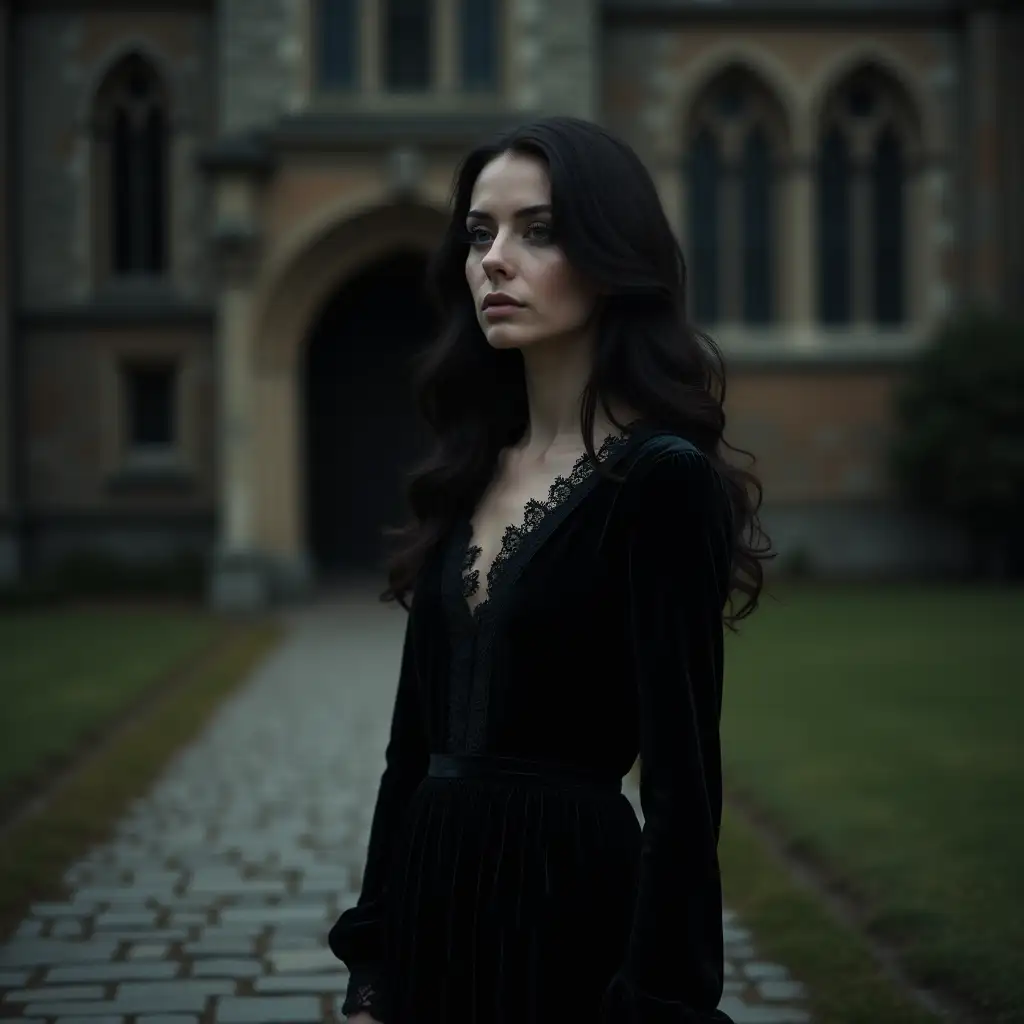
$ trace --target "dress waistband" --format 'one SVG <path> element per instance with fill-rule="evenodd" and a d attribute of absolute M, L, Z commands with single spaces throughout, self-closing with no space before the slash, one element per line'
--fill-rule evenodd
<path fill-rule="evenodd" d="M 428 776 L 438 778 L 512 778 L 568 785 L 584 786 L 608 792 L 621 793 L 623 780 L 582 767 L 496 755 L 452 754 L 440 754 L 432 753 L 429 760 Z"/>

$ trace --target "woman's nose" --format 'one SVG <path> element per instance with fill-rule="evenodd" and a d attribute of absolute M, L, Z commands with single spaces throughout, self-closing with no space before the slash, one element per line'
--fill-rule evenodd
<path fill-rule="evenodd" d="M 507 243 L 504 237 L 499 233 L 491 244 L 481 261 L 482 265 L 488 272 L 500 270 L 507 272 L 510 268 L 507 249 Z"/>

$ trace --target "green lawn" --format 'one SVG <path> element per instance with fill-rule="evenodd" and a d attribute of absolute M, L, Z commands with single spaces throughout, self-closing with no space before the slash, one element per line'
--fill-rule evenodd
<path fill-rule="evenodd" d="M 1024 1021 L 1024 679 L 1018 641 L 1024 629 L 1024 589 L 793 586 L 772 588 L 758 612 L 728 642 L 723 748 L 727 788 L 765 811 L 797 848 L 822 861 L 864 901 L 871 931 L 903 949 L 905 961 L 923 981 L 938 981 L 986 1009 L 986 1018 L 1005 1024 Z"/>
<path fill-rule="evenodd" d="M 110 721 L 205 648 L 219 632 L 216 618 L 197 610 L 128 610 L 122 609 L 67 609 L 0 614 L 0 696 L 4 702 L 0 722 L 0 807 L 6 806 L 45 771 L 66 761 L 85 743 L 101 735 Z"/>
<path fill-rule="evenodd" d="M 133 801 L 144 795 L 177 752 L 190 743 L 220 704 L 251 676 L 252 671 L 276 646 L 284 634 L 279 624 L 267 619 L 218 623 L 214 641 L 197 649 L 181 648 L 189 654 L 173 673 L 173 685 L 158 686 L 155 694 L 86 761 L 53 788 L 48 800 L 14 822 L 0 841 L 0 945 L 19 924 L 32 903 L 58 901 L 69 896 L 63 878 L 68 867 L 99 843 L 106 841 Z M 120 613 L 119 620 L 106 623 L 133 635 L 154 637 L 154 648 L 165 654 L 173 645 L 159 638 L 164 634 L 186 636 L 172 620 L 157 620 L 145 624 L 137 616 Z M 93 618 L 94 625 L 100 629 L 101 618 Z"/>

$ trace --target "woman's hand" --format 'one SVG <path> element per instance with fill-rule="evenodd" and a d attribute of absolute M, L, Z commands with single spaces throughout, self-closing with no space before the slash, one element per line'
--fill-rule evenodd
<path fill-rule="evenodd" d="M 346 1018 L 347 1024 L 380 1024 L 382 1023 L 373 1017 L 366 1011 L 359 1011 L 355 1015 Z"/>

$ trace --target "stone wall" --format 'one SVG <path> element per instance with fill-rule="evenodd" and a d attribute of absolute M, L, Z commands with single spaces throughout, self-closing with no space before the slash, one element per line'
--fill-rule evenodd
<path fill-rule="evenodd" d="M 205 140 L 267 126 L 311 99 L 307 0 L 212 0 L 208 7 L 117 10 L 117 5 L 20 5 L 13 75 L 20 83 L 18 170 L 22 191 L 18 203 L 20 306 L 34 316 L 23 334 L 30 496 L 39 518 L 39 550 L 50 556 L 88 540 L 143 555 L 188 539 L 209 543 L 217 500 L 215 343 L 208 327 L 180 328 L 136 316 L 136 326 L 100 331 L 85 326 L 48 327 L 52 310 L 91 304 L 97 299 L 90 134 L 91 97 L 117 58 L 137 48 L 148 57 L 169 85 L 175 141 L 172 162 L 172 271 L 169 303 L 212 304 L 217 298 L 209 244 L 209 194 L 195 157 Z M 628 138 L 654 173 L 673 224 L 681 225 L 681 144 L 688 101 L 708 74 L 731 59 L 746 62 L 776 90 L 794 128 L 794 151 L 800 159 L 811 158 L 815 98 L 847 62 L 875 55 L 905 81 L 920 105 L 929 163 L 920 196 L 926 214 L 914 271 L 928 316 L 946 310 L 967 270 L 962 236 L 972 229 L 970 195 L 975 156 L 957 166 L 966 115 L 953 100 L 968 93 L 967 42 L 945 23 L 866 26 L 831 21 L 826 28 L 702 19 L 684 25 L 632 20 L 622 12 L 603 22 L 600 0 L 509 0 L 510 107 L 599 119 Z M 757 454 L 768 497 L 765 519 L 783 553 L 804 550 L 817 566 L 837 574 L 912 571 L 956 564 L 961 552 L 954 538 L 901 509 L 883 476 L 891 391 L 900 373 L 900 358 L 834 361 L 807 357 L 801 369 L 771 355 L 789 343 L 793 323 L 785 318 L 757 356 L 757 369 L 739 359 L 730 373 L 728 440 Z M 189 441 L 197 469 L 192 487 L 176 491 L 117 490 L 117 413 L 111 385 L 120 343 L 177 346 L 189 365 Z M 376 155 L 345 146 L 281 171 L 264 197 L 262 226 L 274 242 L 290 241 L 292 233 L 340 214 L 339 182 L 351 194 L 368 167 L 378 174 Z M 0 577 L 4 562 L 3 520 L 10 470 L 5 464 L 10 412 L 0 394 Z M 1024 249 L 1011 229 L 1003 229 L 1007 291 Z M 1004 178 L 1020 163 L 1020 132 L 1002 134 Z M 423 112 L 457 107 L 461 98 L 440 94 L 422 99 Z M 4 321 L 0 317 L 0 390 L 4 384 Z M 1005 60 L 999 73 L 1014 83 L 1021 73 Z M 1006 208 L 1014 224 L 1020 220 L 1020 198 Z M 428 164 L 423 180 L 440 175 L 439 165 Z"/>
<path fill-rule="evenodd" d="M 530 56 L 530 86 L 532 93 L 527 104 L 545 112 L 591 118 L 597 115 L 597 94 L 599 13 L 597 0 L 560 0 L 556 3 L 544 3 L 540 0 L 520 0 L 523 10 L 523 34 L 521 44 Z"/>
<path fill-rule="evenodd" d="M 208 299 L 210 277 L 205 231 L 209 219 L 205 182 L 195 163 L 198 149 L 213 134 L 213 41 L 211 17 L 201 12 L 157 13 L 28 9 L 19 19 L 15 73 L 19 80 L 21 101 L 18 152 L 22 197 L 19 205 L 21 304 L 33 310 L 91 301 L 101 275 L 94 258 L 94 234 L 105 227 L 94 222 L 93 148 L 90 125 L 95 94 L 104 77 L 119 58 L 134 50 L 149 59 L 166 84 L 171 99 L 170 216 L 171 260 L 170 291 L 187 300 Z"/>
<path fill-rule="evenodd" d="M 25 333 L 24 401 L 28 436 L 28 491 L 34 512 L 110 511 L 114 515 L 127 511 L 137 513 L 211 509 L 216 492 L 214 434 L 216 387 L 212 337 L 206 328 L 136 327 L 83 330 L 38 329 Z M 133 469 L 124 446 L 124 413 L 119 366 L 122 359 L 157 354 L 174 359 L 179 363 L 178 452 L 183 470 L 164 482 L 155 477 L 147 487 L 145 473 L 133 481 Z"/>
<path fill-rule="evenodd" d="M 293 108 L 302 91 L 303 63 L 306 59 L 301 18 L 302 6 L 298 0 L 219 0 L 217 7 L 217 31 L 220 44 L 220 86 L 221 133 L 232 134 L 265 125 Z"/>

